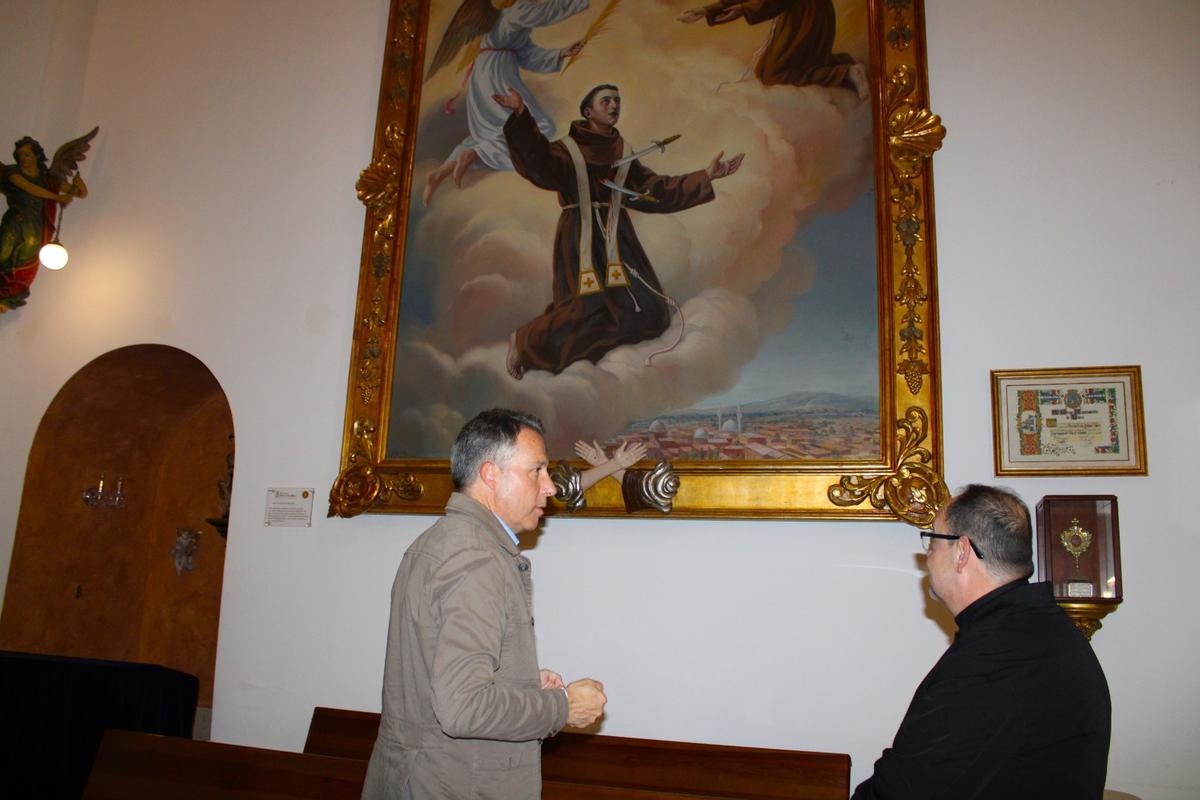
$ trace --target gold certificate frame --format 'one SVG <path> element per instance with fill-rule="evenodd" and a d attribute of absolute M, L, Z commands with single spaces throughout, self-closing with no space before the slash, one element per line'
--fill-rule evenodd
<path fill-rule="evenodd" d="M 690 445 L 669 459 L 680 480 L 671 515 L 701 517 L 902 519 L 925 525 L 948 496 L 943 480 L 931 154 L 941 146 L 945 128 L 929 109 L 922 0 L 799 0 L 793 5 L 835 9 L 839 26 L 857 29 L 861 44 L 857 75 L 840 65 L 771 77 L 757 46 L 787 27 L 786 21 L 766 24 L 681 23 L 688 10 L 701 4 L 675 0 L 650 4 L 591 0 L 591 7 L 532 38 L 557 44 L 586 40 L 577 64 L 529 84 L 556 109 L 560 127 L 574 112 L 564 98 L 604 78 L 618 81 L 632 120 L 620 130 L 639 147 L 667 127 L 690 125 L 681 141 L 644 158 L 665 172 L 705 163 L 716 150 L 747 151 L 741 174 L 723 177 L 709 206 L 679 214 L 681 229 L 635 220 L 641 238 L 682 307 L 712 286 L 687 285 L 690 273 L 668 271 L 675 260 L 694 267 L 714 250 L 733 249 L 741 273 L 753 271 L 759 250 L 727 246 L 666 260 L 687 250 L 687 233 L 716 230 L 724 221 L 757 207 L 757 228 L 770 230 L 797 192 L 755 196 L 754 188 L 797 164 L 821 160 L 802 147 L 780 163 L 778 143 L 758 137 L 718 136 L 704 110 L 721 103 L 738 105 L 727 119 L 772 115 L 808 131 L 832 109 L 844 118 L 859 114 L 869 223 L 868 298 L 867 323 L 838 334 L 869 340 L 871 355 L 852 366 L 870 375 L 875 405 L 867 415 L 874 432 L 870 448 L 789 448 L 780 440 L 743 441 L 741 409 L 724 447 Z M 613 432 L 634 423 L 631 416 L 592 430 L 558 408 L 543 408 L 543 393 L 568 379 L 601 374 L 615 399 L 641 385 L 623 381 L 619 358 L 569 366 L 561 375 L 535 374 L 476 393 L 470 378 L 504 366 L 502 344 L 516 323 L 495 323 L 490 341 L 457 343 L 483 366 L 448 388 L 411 353 L 430 349 L 413 343 L 414 307 L 426 316 L 414 324 L 436 325 L 453 310 L 426 297 L 414 243 L 434 225 L 422 202 L 432 172 L 421 147 L 449 154 L 454 141 L 437 109 L 462 102 L 455 83 L 468 92 L 470 44 L 435 80 L 431 66 L 440 41 L 469 38 L 456 25 L 476 6 L 506 6 L 486 0 L 392 0 L 379 96 L 373 156 L 355 186 L 366 210 L 339 477 L 330 491 L 330 516 L 364 513 L 440 513 L 452 489 L 445 440 L 476 411 L 496 405 L 525 408 L 543 416 L 550 430 L 568 430 L 572 438 L 618 441 Z M 485 185 L 509 192 L 441 227 L 442 241 L 489 222 L 487 216 L 530 191 L 514 175 L 473 170 L 442 183 L 431 200 L 432 209 L 459 209 Z M 655 366 L 660 395 L 690 377 L 711 378 L 710 390 L 728 390 L 716 367 L 683 371 L 670 353 Z M 589 491 L 582 515 L 626 514 L 618 484 L 603 480 Z M 440 440 L 425 446 L 408 434 L 409 398 L 428 415 L 441 414 Z M 519 232 L 548 253 L 555 209 L 548 194 L 541 196 L 547 222 Z M 427 271 L 454 271 L 460 262 L 421 253 Z M 773 375 L 801 387 L 814 383 L 813 370 L 796 366 L 794 374 Z M 663 117 L 638 126 L 633 115 L 639 99 Z M 473 305 L 475 320 L 496 318 L 498 305 Z M 670 109 L 696 92 L 695 114 Z M 758 288 L 757 299 L 777 291 L 777 274 Z M 694 317 L 679 328 L 699 337 L 705 329 Z M 650 398 L 643 403 L 651 416 L 670 404 Z M 793 235 L 813 218 L 801 214 L 790 219 Z M 443 325 L 442 337 L 462 335 L 462 326 Z M 799 340 L 786 344 L 798 355 L 809 347 Z M 688 57 L 696 64 L 687 74 L 676 66 Z M 669 95 L 653 95 L 674 74 Z M 416 395 L 442 390 L 432 401 Z M 718 406 L 715 431 L 724 431 Z M 543 0 L 545 7 L 573 0 Z M 832 183 L 820 190 L 835 198 Z M 725 408 L 726 427 L 735 409 Z"/>
<path fill-rule="evenodd" d="M 1077 475 L 1148 475 L 1145 439 L 1140 366 L 1126 366 L 991 371 L 995 470 L 997 475 L 1046 476 Z"/>

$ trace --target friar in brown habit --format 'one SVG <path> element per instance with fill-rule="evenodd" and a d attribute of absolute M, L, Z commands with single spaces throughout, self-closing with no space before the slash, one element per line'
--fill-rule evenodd
<path fill-rule="evenodd" d="M 552 143 L 541 133 L 516 90 L 493 98 L 512 112 L 503 129 L 515 170 L 537 187 L 557 192 L 561 211 L 553 249 L 553 299 L 544 312 L 512 333 L 507 361 L 508 371 L 517 379 L 530 369 L 559 373 L 573 362 L 585 359 L 596 362 L 615 347 L 656 338 L 667 330 L 670 320 L 669 300 L 636 234 L 628 212 L 674 213 L 714 199 L 713 181 L 737 172 L 744 153 L 724 161 L 720 152 L 707 168 L 678 176 L 658 176 L 635 158 L 615 165 L 633 154 L 616 127 L 622 101 L 617 87 L 607 84 L 591 89 L 580 104 L 581 119 L 572 122 L 568 136 Z"/>

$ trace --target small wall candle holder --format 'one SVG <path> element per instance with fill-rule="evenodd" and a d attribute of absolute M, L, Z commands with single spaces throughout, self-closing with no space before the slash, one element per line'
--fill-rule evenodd
<path fill-rule="evenodd" d="M 125 507 L 126 497 L 123 491 L 123 476 L 118 476 L 115 490 L 106 490 L 105 476 L 102 472 L 97 486 L 86 488 L 82 494 L 83 502 L 88 506 L 95 509 L 114 510 Z"/>

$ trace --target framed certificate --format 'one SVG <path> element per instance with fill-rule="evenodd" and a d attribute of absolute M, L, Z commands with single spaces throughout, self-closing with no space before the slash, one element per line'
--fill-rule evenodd
<path fill-rule="evenodd" d="M 1130 366 L 991 371 L 995 475 L 1147 475 L 1140 374 L 1140 366 Z"/>

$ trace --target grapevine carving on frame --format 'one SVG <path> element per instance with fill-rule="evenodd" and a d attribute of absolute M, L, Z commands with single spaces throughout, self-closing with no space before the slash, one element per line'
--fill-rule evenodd
<path fill-rule="evenodd" d="M 894 299 L 905 308 L 899 333 L 899 351 L 903 357 L 897 367 L 912 394 L 917 394 L 928 371 L 924 309 L 928 304 L 929 296 L 921 281 L 921 271 L 913 257 L 917 245 L 926 240 L 922 230 L 922 197 L 918 182 L 927 161 L 941 145 L 946 132 L 939 117 L 914 103 L 915 73 L 908 65 L 900 65 L 889 78 L 886 92 L 889 153 L 893 182 L 890 200 L 897 207 L 894 224 L 896 239 L 903 245 L 904 261 L 901 271 L 902 278 Z"/>

